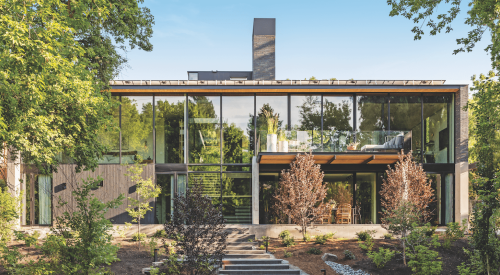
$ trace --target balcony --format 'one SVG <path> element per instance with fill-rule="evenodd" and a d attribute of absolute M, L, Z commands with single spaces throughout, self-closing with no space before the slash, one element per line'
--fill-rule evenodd
<path fill-rule="evenodd" d="M 276 135 L 268 135 L 266 131 L 260 131 L 257 138 L 257 143 L 259 151 L 259 163 L 278 164 L 290 163 L 295 157 L 296 153 L 305 152 L 313 152 L 316 162 L 320 164 L 394 164 L 398 159 L 398 154 L 402 149 L 405 153 L 410 151 L 412 147 L 412 131 L 324 131 L 310 130 L 306 131 L 296 130 L 290 131 L 283 131 Z"/>

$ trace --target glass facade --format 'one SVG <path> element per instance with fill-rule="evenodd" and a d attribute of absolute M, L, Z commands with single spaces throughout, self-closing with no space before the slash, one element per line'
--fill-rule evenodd
<path fill-rule="evenodd" d="M 121 131 L 122 135 L 121 148 L 121 163 L 133 163 L 138 155 L 142 157 L 144 163 L 153 163 L 153 96 L 121 96 Z"/>
<path fill-rule="evenodd" d="M 24 193 L 23 202 L 24 209 L 21 224 L 24 225 L 52 225 L 52 181 L 51 176 L 31 174 L 27 174 L 25 180 L 23 183 L 23 189 Z"/>
<path fill-rule="evenodd" d="M 98 160 L 99 164 L 117 164 L 121 162 L 119 157 L 120 151 L 120 96 L 111 96 L 112 100 L 117 104 L 110 110 L 111 115 L 112 113 L 113 122 L 116 126 L 112 128 L 101 129 L 98 134 L 98 138 L 100 142 L 108 148 L 108 151 L 103 154 L 102 158 Z M 62 159 L 61 162 L 64 163 L 71 163 Z"/>
<path fill-rule="evenodd" d="M 186 96 L 155 96 L 155 137 L 156 146 L 155 150 L 156 154 L 156 163 L 184 163 L 185 146 L 184 145 L 185 133 L 184 129 L 185 125 L 185 104 Z"/>
<path fill-rule="evenodd" d="M 453 158 L 454 138 L 453 106 L 453 97 L 450 95 L 439 95 L 437 96 L 424 96 L 423 107 L 424 129 L 424 147 L 423 152 L 424 156 L 423 161 L 425 163 L 451 163 Z"/>
<path fill-rule="evenodd" d="M 251 203 L 251 181 L 252 173 L 222 173 L 222 197 L 223 215 L 227 222 L 228 223 L 248 224 L 252 222 Z"/>
<path fill-rule="evenodd" d="M 283 135 L 283 132 L 289 130 L 288 123 L 288 103 L 284 104 L 284 103 L 289 101 L 287 96 L 257 96 L 256 99 L 257 121 L 257 139 L 256 143 L 259 151 L 270 152 L 278 152 L 278 134 Z M 275 132 L 269 132 L 273 119 L 275 122 Z"/>
<path fill-rule="evenodd" d="M 223 131 L 223 163 L 251 163 L 251 158 L 254 154 L 253 150 L 253 146 L 250 146 L 250 142 L 253 141 L 254 115 L 254 96 L 223 96 L 222 101 Z"/>
<path fill-rule="evenodd" d="M 422 144 L 421 140 L 422 114 L 421 110 L 422 108 L 422 99 L 420 95 L 410 95 L 406 96 L 402 95 L 390 95 L 390 130 L 407 130 L 412 132 L 412 147 L 414 159 L 417 162 L 421 162 L 422 158 L 421 157 Z"/>
<path fill-rule="evenodd" d="M 189 118 L 188 122 L 189 136 L 189 163 L 221 163 L 221 113 L 221 96 L 190 96 L 188 100 Z"/>

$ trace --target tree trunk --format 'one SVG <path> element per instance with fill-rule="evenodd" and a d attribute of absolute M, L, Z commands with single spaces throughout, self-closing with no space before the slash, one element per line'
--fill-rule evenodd
<path fill-rule="evenodd" d="M 138 219 L 138 248 L 140 252 L 140 216 Z"/>
<path fill-rule="evenodd" d="M 405 244 L 406 242 L 405 240 L 406 232 L 404 232 L 402 233 L 403 245 L 403 260 L 405 267 L 406 265 L 406 253 L 405 248 L 406 248 Z"/>

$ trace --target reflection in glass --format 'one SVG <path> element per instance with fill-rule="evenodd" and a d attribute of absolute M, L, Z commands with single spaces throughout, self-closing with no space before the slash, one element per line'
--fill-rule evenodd
<path fill-rule="evenodd" d="M 227 223 L 246 224 L 252 223 L 251 202 L 252 195 L 251 194 L 251 181 L 252 173 L 222 173 L 222 185 L 223 215 Z"/>
<path fill-rule="evenodd" d="M 341 204 L 349 204 L 352 209 L 353 197 L 353 174 L 325 174 L 323 182 L 327 185 L 327 195 L 324 201 L 328 203 L 333 203 L 337 207 Z M 332 221 L 335 222 L 335 211 L 332 211 Z M 350 220 L 354 220 L 352 216 Z"/>
<path fill-rule="evenodd" d="M 357 130 L 362 131 L 388 130 L 388 99 L 386 95 L 357 95 Z"/>
<path fill-rule="evenodd" d="M 156 117 L 155 121 L 156 143 L 156 163 L 184 163 L 184 133 L 185 97 L 181 96 L 155 96 L 155 107 Z"/>
<path fill-rule="evenodd" d="M 212 163 L 210 164 L 220 163 L 220 96 L 189 96 L 189 163 Z"/>
<path fill-rule="evenodd" d="M 253 132 L 254 96 L 225 96 L 222 98 L 223 104 L 223 142 L 223 163 L 251 163 L 251 158 L 253 155 L 252 147 L 250 145 L 250 140 L 253 140 Z"/>
<path fill-rule="evenodd" d="M 287 96 L 257 96 L 256 99 L 257 107 L 256 105 L 257 113 L 257 146 L 260 152 L 278 152 L 278 133 L 282 134 L 282 140 L 284 137 L 284 132 L 287 128 Z M 278 115 L 277 128 L 279 130 L 275 133 L 268 133 L 268 124 L 269 120 L 267 119 L 265 113 L 267 112 L 272 115 Z"/>
<path fill-rule="evenodd" d="M 350 96 L 323 96 L 323 151 L 328 152 L 343 152 L 347 150 L 347 145 L 354 141 L 353 124 L 352 108 L 353 98 Z"/>
<path fill-rule="evenodd" d="M 280 217 L 278 212 L 276 214 L 272 207 L 276 202 L 274 196 L 275 192 L 279 185 L 279 173 L 260 173 L 259 176 L 259 224 L 278 224 L 282 221 L 284 217 Z"/>
<path fill-rule="evenodd" d="M 372 224 L 376 223 L 376 183 L 376 173 L 356 173 L 356 215 L 355 219 L 356 223 L 363 224 Z"/>
<path fill-rule="evenodd" d="M 108 151 L 104 153 L 102 157 L 98 161 L 99 164 L 113 163 L 117 164 L 120 162 L 119 155 L 119 140 L 120 136 L 119 119 L 119 96 L 112 96 L 111 100 L 117 104 L 111 108 L 110 112 L 112 116 L 112 121 L 114 125 L 106 125 L 106 128 L 100 130 L 98 134 L 98 139 L 102 144 L 108 148 Z M 69 158 L 63 154 L 61 154 L 61 163 L 69 163 L 71 162 Z"/>
<path fill-rule="evenodd" d="M 443 195 L 444 205 L 444 224 L 447 224 L 454 221 L 454 184 L 453 174 L 445 174 L 444 185 L 445 183 Z"/>
<path fill-rule="evenodd" d="M 448 163 L 452 162 L 452 153 L 454 146 L 454 142 L 453 135 L 454 131 L 453 122 L 453 99 L 452 95 L 441 95 L 439 96 L 424 96 L 424 163 Z"/>
<path fill-rule="evenodd" d="M 281 133 L 279 141 L 286 141 L 288 144 L 289 151 L 320 151 L 321 149 L 320 142 L 321 144 L 321 96 L 317 95 L 301 96 L 293 96 L 291 98 L 291 132 L 287 140 L 287 134 Z M 284 151 L 284 150 L 282 145 L 280 151 Z M 280 138 L 282 134 L 284 136 Z"/>
<path fill-rule="evenodd" d="M 170 220 L 170 216 L 173 212 L 173 199 L 172 194 L 174 194 L 174 186 L 175 174 L 157 174 L 157 185 L 161 187 L 161 191 L 160 195 L 156 199 L 155 216 L 155 220 L 157 224 L 165 224 L 165 222 Z"/>
<path fill-rule="evenodd" d="M 432 225 L 437 225 L 441 224 L 442 218 L 442 179 L 441 174 L 431 174 L 427 173 L 427 178 L 431 180 L 431 187 L 434 191 L 434 197 L 435 201 L 429 204 L 430 211 L 432 211 L 432 213 L 430 221 Z"/>
<path fill-rule="evenodd" d="M 122 102 L 121 106 L 122 114 L 121 118 L 122 120 L 121 128 L 122 134 L 122 163 L 133 163 L 136 159 L 135 155 L 140 155 L 143 159 L 143 163 L 153 163 L 153 97 L 151 96 L 122 96 Z"/>
<path fill-rule="evenodd" d="M 412 146 L 414 161 L 421 162 L 421 125 L 421 96 L 390 96 L 390 126 L 391 130 L 412 130 Z"/>
<path fill-rule="evenodd" d="M 44 175 L 40 175 L 26 174 L 26 180 L 23 184 L 25 192 L 23 200 L 24 208 L 22 220 L 22 225 L 50 225 L 52 222 L 52 181 L 50 176 Z"/>
<path fill-rule="evenodd" d="M 203 194 L 211 198 L 214 205 L 219 205 L 221 197 L 221 190 L 220 173 L 189 173 L 188 187 L 192 187 L 195 181 L 202 184 L 204 188 Z"/>

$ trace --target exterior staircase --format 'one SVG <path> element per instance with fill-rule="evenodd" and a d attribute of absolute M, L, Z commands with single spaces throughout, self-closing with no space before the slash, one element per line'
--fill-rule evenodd
<path fill-rule="evenodd" d="M 291 269 L 289 264 L 285 261 L 278 259 L 274 259 L 271 254 L 267 254 L 264 250 L 256 250 L 252 247 L 258 247 L 258 242 L 249 242 L 250 239 L 255 241 L 255 235 L 248 234 L 248 229 L 241 228 L 243 229 L 231 228 L 228 236 L 227 243 L 226 254 L 222 262 L 223 264 L 222 268 L 219 270 L 219 274 L 235 274 L 239 275 L 254 274 L 269 275 L 273 274 L 280 275 L 300 275 L 300 270 L 295 269 Z"/>

